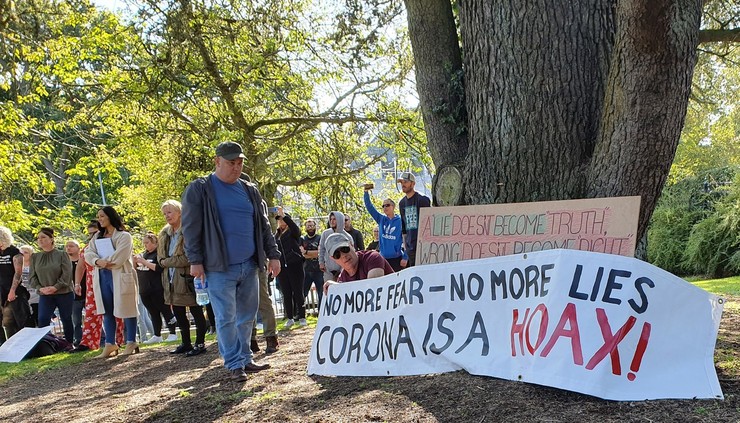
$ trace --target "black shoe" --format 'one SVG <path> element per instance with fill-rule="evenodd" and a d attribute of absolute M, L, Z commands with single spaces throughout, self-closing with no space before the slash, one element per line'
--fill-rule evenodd
<path fill-rule="evenodd" d="M 245 382 L 248 378 L 245 372 L 241 369 L 231 369 L 233 370 L 229 370 L 229 380 L 240 382 Z"/>
<path fill-rule="evenodd" d="M 169 352 L 172 354 L 181 354 L 186 353 L 192 350 L 194 350 L 193 349 L 192 345 L 188 344 L 181 344 L 175 349 Z"/>
<path fill-rule="evenodd" d="M 85 352 L 90 350 L 90 348 L 84 345 L 79 345 L 72 350 L 69 352 L 74 353 Z"/>
<path fill-rule="evenodd" d="M 277 337 L 278 336 L 267 336 L 266 339 L 267 346 L 265 352 L 265 354 L 271 354 L 277 352 L 279 347 L 279 343 Z"/>
<path fill-rule="evenodd" d="M 260 371 L 265 370 L 270 368 L 270 364 L 264 364 L 260 365 L 253 362 L 251 362 L 246 365 L 245 364 L 244 371 L 246 373 L 255 373 Z"/>
<path fill-rule="evenodd" d="M 189 357 L 195 356 L 206 352 L 207 350 L 204 344 L 196 344 L 193 348 L 192 350 L 188 351 L 185 355 Z"/>
<path fill-rule="evenodd" d="M 258 343 L 256 339 L 252 339 L 250 342 L 250 350 L 254 353 L 260 351 L 260 348 Z"/>
<path fill-rule="evenodd" d="M 212 325 L 207 333 L 209 335 L 216 335 L 216 327 Z"/>

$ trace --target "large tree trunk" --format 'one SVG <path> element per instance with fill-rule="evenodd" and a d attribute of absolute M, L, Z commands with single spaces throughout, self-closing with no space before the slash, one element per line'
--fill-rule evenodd
<path fill-rule="evenodd" d="M 466 158 L 468 147 L 466 128 L 467 120 L 463 87 L 462 59 L 450 0 L 404 0 L 407 11 L 408 24 L 416 68 L 416 79 L 429 150 L 436 167 L 462 162 Z"/>
<path fill-rule="evenodd" d="M 476 0 L 462 4 L 460 17 L 466 72 L 466 94 L 469 116 L 470 150 L 465 181 L 466 203 L 505 203 L 576 198 L 583 197 L 586 184 L 586 169 L 596 140 L 615 29 L 613 1 L 571 2 L 530 1 L 525 4 L 496 0 Z"/>
<path fill-rule="evenodd" d="M 700 0 L 595 0 L 588 2 L 469 0 L 460 3 L 460 21 L 465 73 L 465 90 L 469 143 L 463 177 L 464 202 L 468 204 L 504 203 L 626 195 L 642 195 L 642 207 L 637 238 L 642 236 L 673 159 L 685 113 L 695 59 L 701 4 Z M 414 55 L 429 53 L 417 51 L 422 43 L 413 42 L 415 36 L 433 40 L 429 34 L 416 32 L 411 24 L 418 14 L 410 11 L 409 18 Z M 429 85 L 417 86 L 423 108 L 431 109 Z M 417 75 L 434 70 L 428 62 L 416 60 Z M 430 147 L 438 143 L 437 134 L 427 128 Z"/>
<path fill-rule="evenodd" d="M 673 161 L 686 113 L 694 67 L 696 60 L 701 9 L 701 0 L 630 0 L 619 3 L 619 31 L 616 39 L 613 64 L 610 72 L 602 121 L 596 148 L 589 170 L 587 196 L 592 197 L 639 195 L 642 201 L 639 222 L 638 240 L 646 229 Z"/>

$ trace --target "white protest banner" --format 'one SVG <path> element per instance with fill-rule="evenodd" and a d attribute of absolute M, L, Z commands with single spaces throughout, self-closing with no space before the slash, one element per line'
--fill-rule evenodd
<path fill-rule="evenodd" d="M 23 328 L 15 334 L 0 346 L 0 362 L 16 363 L 21 361 L 41 339 L 45 335 L 51 331 L 52 327 L 43 327 L 41 328 Z"/>
<path fill-rule="evenodd" d="M 538 202 L 424 208 L 420 209 L 416 255 L 416 264 L 430 264 L 499 256 L 562 248 L 622 255 L 630 257 L 634 256 L 640 204 L 640 196 Z"/>
<path fill-rule="evenodd" d="M 713 353 L 723 306 L 721 299 L 663 270 L 636 259 L 616 255 L 561 249 L 525 254 L 414 267 L 382 278 L 334 285 L 324 297 L 308 366 L 308 374 L 359 376 L 414 375 L 462 370 L 470 373 L 561 388 L 613 400 L 638 400 L 668 398 L 723 398 L 714 367 Z"/>

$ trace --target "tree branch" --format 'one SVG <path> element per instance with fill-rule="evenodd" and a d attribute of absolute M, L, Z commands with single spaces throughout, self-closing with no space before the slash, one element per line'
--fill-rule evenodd
<path fill-rule="evenodd" d="M 389 150 L 387 149 L 382 153 L 384 154 L 377 155 L 372 159 L 359 168 L 348 170 L 348 171 L 336 174 L 328 174 L 317 176 L 306 177 L 293 181 L 275 181 L 275 185 L 288 186 L 300 186 L 308 183 L 317 182 L 330 179 L 340 178 L 359 173 L 365 170 L 383 159 Z M 343 169 L 341 166 L 339 169 Z"/>
<path fill-rule="evenodd" d="M 250 130 L 254 133 L 259 127 L 281 124 L 289 124 L 293 123 L 304 124 L 308 124 L 314 126 L 321 123 L 337 124 L 339 125 L 351 122 L 381 122 L 381 118 L 365 117 L 351 115 L 340 117 L 291 117 L 259 120 L 250 126 Z"/>
<path fill-rule="evenodd" d="M 740 42 L 740 28 L 734 28 L 736 29 L 710 30 L 701 30 L 699 33 L 699 43 L 728 42 Z"/>

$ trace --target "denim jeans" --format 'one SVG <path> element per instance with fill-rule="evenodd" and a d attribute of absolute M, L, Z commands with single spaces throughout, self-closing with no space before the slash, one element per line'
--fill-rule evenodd
<path fill-rule="evenodd" d="M 323 296 L 323 287 L 324 281 L 323 276 L 323 272 L 320 271 L 316 272 L 312 272 L 306 271 L 304 279 L 304 297 L 308 296 L 310 292 L 311 285 L 315 285 L 317 296 L 318 296 L 317 309 L 318 310 L 321 300 Z"/>
<path fill-rule="evenodd" d="M 147 338 L 147 333 L 154 335 L 154 331 L 153 324 L 148 311 L 142 301 L 137 301 L 138 321 L 139 340 L 142 342 L 149 338 Z"/>
<path fill-rule="evenodd" d="M 85 299 L 79 300 L 75 299 L 73 303 L 72 316 L 72 320 L 74 327 L 74 341 L 73 343 L 75 347 L 79 346 L 82 338 L 82 330 L 83 314 L 85 303 Z"/>
<path fill-rule="evenodd" d="M 224 360 L 224 366 L 230 370 L 241 368 L 252 361 L 252 353 L 250 349 L 250 342 L 252 329 L 258 308 L 259 300 L 258 269 L 256 263 L 252 260 L 248 260 L 240 264 L 229 265 L 227 272 L 206 272 L 209 296 L 215 316 L 219 351 Z"/>
<path fill-rule="evenodd" d="M 72 321 L 72 314 L 74 298 L 74 293 L 70 292 L 65 294 L 45 295 L 41 295 L 39 299 L 39 327 L 50 326 L 52 316 L 56 307 L 59 309 L 60 319 L 62 322 L 65 340 L 72 343 L 74 335 L 74 329 Z"/>
<path fill-rule="evenodd" d="M 114 313 L 113 286 L 112 271 L 105 269 L 99 269 L 100 286 L 105 312 L 103 320 L 103 324 L 105 335 L 105 344 L 115 344 L 116 320 Z M 136 317 L 124 318 L 125 339 L 127 343 L 136 341 L 137 321 Z"/>

